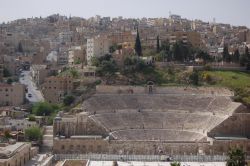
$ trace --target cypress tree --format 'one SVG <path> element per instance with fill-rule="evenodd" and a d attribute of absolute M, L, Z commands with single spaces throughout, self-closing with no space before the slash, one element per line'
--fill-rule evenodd
<path fill-rule="evenodd" d="M 250 70 L 250 55 L 248 47 L 246 45 L 245 52 L 247 64 L 246 69 L 249 70 Z"/>
<path fill-rule="evenodd" d="M 136 53 L 138 56 L 142 56 L 142 51 L 140 38 L 138 28 L 137 29 L 137 34 L 135 44 L 135 49 Z"/>
<path fill-rule="evenodd" d="M 160 47 L 159 34 L 157 37 L 157 53 L 161 52 L 160 51 Z"/>
<path fill-rule="evenodd" d="M 224 46 L 223 53 L 223 60 L 227 62 L 230 62 L 231 60 L 231 58 L 228 50 L 228 46 Z"/>
<path fill-rule="evenodd" d="M 240 58 L 240 54 L 238 49 L 236 50 L 235 50 L 233 59 L 234 63 L 239 63 Z"/>
<path fill-rule="evenodd" d="M 19 42 L 18 47 L 18 52 L 23 52 L 23 48 L 21 42 Z"/>

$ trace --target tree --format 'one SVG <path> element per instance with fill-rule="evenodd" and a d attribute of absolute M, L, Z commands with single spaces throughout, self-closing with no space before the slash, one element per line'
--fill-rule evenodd
<path fill-rule="evenodd" d="M 223 49 L 223 60 L 227 62 L 230 62 L 231 60 L 231 58 L 228 50 L 228 46 L 225 45 Z"/>
<path fill-rule="evenodd" d="M 140 38 L 138 28 L 137 29 L 137 34 L 135 44 L 135 51 L 138 56 L 142 56 L 142 50 Z"/>
<path fill-rule="evenodd" d="M 250 70 L 250 55 L 248 47 L 246 46 L 245 50 L 246 60 L 247 63 L 246 68 L 248 70 Z"/>
<path fill-rule="evenodd" d="M 7 79 L 7 84 L 12 84 L 13 82 L 14 81 L 10 78 Z"/>
<path fill-rule="evenodd" d="M 95 57 L 92 57 L 91 62 L 92 65 L 97 67 L 97 65 L 98 67 L 100 63 L 99 58 Z"/>
<path fill-rule="evenodd" d="M 110 53 L 114 53 L 117 49 L 118 45 L 117 47 L 117 44 L 115 44 L 109 47 L 109 51 Z"/>
<path fill-rule="evenodd" d="M 199 83 L 199 75 L 197 71 L 195 71 L 197 70 L 193 71 L 189 78 L 190 79 L 192 84 L 197 86 Z"/>
<path fill-rule="evenodd" d="M 42 137 L 42 133 L 40 128 L 38 127 L 31 127 L 25 130 L 25 137 L 30 141 L 40 141 Z"/>
<path fill-rule="evenodd" d="M 206 64 L 208 61 L 211 61 L 211 58 L 208 53 L 203 51 L 199 51 L 197 55 L 197 58 L 199 58 L 203 59 Z"/>
<path fill-rule="evenodd" d="M 36 121 L 36 119 L 34 115 L 30 115 L 28 118 L 29 121 Z"/>
<path fill-rule="evenodd" d="M 245 64 L 247 60 L 246 56 L 247 55 L 244 54 L 240 55 L 240 57 L 239 62 L 241 66 L 245 66 Z"/>
<path fill-rule="evenodd" d="M 21 42 L 19 42 L 18 47 L 18 52 L 22 52 L 21 53 L 23 52 L 23 48 Z"/>
<path fill-rule="evenodd" d="M 97 71 L 96 71 L 98 75 L 103 76 L 113 76 L 118 69 L 117 65 L 115 61 L 112 56 L 113 55 L 107 54 L 106 55 L 101 57 L 92 59 L 92 64 L 94 61 L 94 65 L 97 67 Z"/>
<path fill-rule="evenodd" d="M 68 106 L 72 104 L 73 103 L 75 99 L 74 96 L 66 96 L 63 101 L 64 105 Z"/>
<path fill-rule="evenodd" d="M 173 57 L 175 61 L 183 62 L 183 53 L 181 49 L 181 45 L 178 41 L 178 43 L 175 43 L 173 46 Z"/>
<path fill-rule="evenodd" d="M 73 78 L 78 78 L 79 74 L 77 70 L 75 69 L 70 69 L 70 73 Z"/>
<path fill-rule="evenodd" d="M 159 34 L 157 37 L 157 53 L 161 52 L 160 51 L 160 47 Z"/>
<path fill-rule="evenodd" d="M 245 166 L 245 152 L 243 152 L 243 150 L 239 148 L 233 148 L 229 150 L 228 155 L 229 159 L 227 161 L 227 166 Z"/>
<path fill-rule="evenodd" d="M 4 68 L 3 73 L 3 77 L 10 77 L 11 75 L 10 71 L 6 68 Z"/>
<path fill-rule="evenodd" d="M 238 49 L 236 49 L 234 53 L 234 55 L 232 59 L 233 62 L 235 63 L 239 63 L 240 59 L 240 54 Z"/>
<path fill-rule="evenodd" d="M 174 162 L 169 164 L 172 166 L 181 166 L 180 162 Z"/>
<path fill-rule="evenodd" d="M 4 138 L 8 139 L 11 138 L 11 135 L 9 130 L 5 130 L 4 133 Z"/>
<path fill-rule="evenodd" d="M 58 109 L 59 108 L 55 105 L 50 104 L 46 102 L 38 102 L 40 103 L 35 103 L 37 104 L 33 105 L 32 110 L 33 114 L 35 114 L 37 116 L 48 116 L 50 115 Z"/>

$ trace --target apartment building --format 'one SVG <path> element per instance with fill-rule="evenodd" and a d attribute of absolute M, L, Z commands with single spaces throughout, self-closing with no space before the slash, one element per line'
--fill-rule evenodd
<path fill-rule="evenodd" d="M 42 86 L 42 92 L 45 98 L 45 100 L 49 102 L 50 103 L 60 103 L 62 102 L 64 97 L 66 94 L 70 94 L 73 90 L 73 82 L 72 77 L 65 76 L 59 77 L 61 76 L 53 76 L 46 78 L 44 83 Z"/>
<path fill-rule="evenodd" d="M 249 45 L 250 43 L 250 31 L 249 29 L 246 35 L 246 41 Z"/>
<path fill-rule="evenodd" d="M 21 64 L 19 60 L 15 58 L 17 57 L 14 56 L 4 55 L 3 58 L 4 63 L 4 67 L 9 71 L 11 75 L 13 75 L 17 74 L 19 69 L 21 68 Z"/>
<path fill-rule="evenodd" d="M 131 31 L 126 31 L 124 32 L 115 32 L 111 33 L 108 37 L 110 40 L 112 44 L 122 43 L 127 42 L 135 42 L 136 34 Z"/>
<path fill-rule="evenodd" d="M 101 36 L 99 35 L 95 37 L 90 39 L 87 39 L 87 61 L 88 65 L 91 65 L 91 61 L 93 57 L 99 57 L 103 56 L 108 53 L 109 53 L 110 42 L 106 36 Z"/>
<path fill-rule="evenodd" d="M 86 50 L 82 47 L 84 46 L 72 46 L 69 50 L 68 64 L 71 65 L 73 65 L 77 63 L 81 63 L 85 62 L 86 56 Z"/>
<path fill-rule="evenodd" d="M 0 83 L 3 79 L 3 75 L 4 65 L 4 61 L 2 56 L 0 54 Z"/>
<path fill-rule="evenodd" d="M 32 127 L 38 127 L 38 123 L 37 125 L 36 121 L 30 121 L 26 119 L 10 119 L 6 122 L 8 122 L 7 126 L 9 126 L 12 132 L 13 131 L 24 131 L 29 128 Z"/>
<path fill-rule="evenodd" d="M 64 65 L 68 64 L 69 55 L 68 51 L 68 47 L 64 46 L 62 47 L 61 48 L 60 46 L 59 51 L 57 55 L 57 64 L 60 65 Z"/>
<path fill-rule="evenodd" d="M 0 83 L 0 106 L 18 106 L 24 104 L 25 100 L 25 85 L 17 83 L 12 85 L 10 84 Z"/>
<path fill-rule="evenodd" d="M 71 31 L 66 31 L 64 32 L 60 32 L 59 35 L 59 39 L 60 43 L 68 43 L 72 42 L 73 34 L 73 32 Z"/>
<path fill-rule="evenodd" d="M 157 46 L 157 37 L 150 37 L 146 38 L 146 39 L 142 41 L 143 46 L 147 47 L 148 48 L 156 48 Z M 161 39 L 159 39 L 159 43 L 161 46 Z"/>
<path fill-rule="evenodd" d="M 49 68 L 48 70 L 47 65 L 32 65 L 31 68 L 31 75 L 35 84 L 38 86 L 39 86 L 43 83 L 45 79 L 49 74 Z"/>
<path fill-rule="evenodd" d="M 184 43 L 184 44 L 191 43 L 193 47 L 201 47 L 202 45 L 201 35 L 197 32 L 173 32 L 175 33 L 171 33 L 170 38 L 170 44 L 173 44 L 177 42 L 178 41 L 180 41 Z"/>

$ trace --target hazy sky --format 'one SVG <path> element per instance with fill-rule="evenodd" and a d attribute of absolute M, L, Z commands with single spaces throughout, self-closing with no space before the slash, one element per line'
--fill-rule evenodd
<path fill-rule="evenodd" d="M 19 18 L 25 18 L 34 16 L 37 17 L 41 16 L 45 17 L 49 15 L 58 13 L 62 15 L 80 16 L 86 18 L 96 15 L 116 17 L 114 16 L 132 17 L 136 18 L 141 17 L 168 17 L 170 10 L 172 14 L 178 14 L 185 18 L 192 19 L 201 19 L 205 21 L 211 21 L 216 17 L 216 22 L 229 23 L 235 25 L 246 25 L 250 28 L 250 0 L 0 0 L 0 22 L 12 20 Z"/>

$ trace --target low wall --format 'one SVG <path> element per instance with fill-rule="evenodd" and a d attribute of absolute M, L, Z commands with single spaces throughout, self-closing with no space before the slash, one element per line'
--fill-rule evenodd
<path fill-rule="evenodd" d="M 198 154 L 215 155 L 225 155 L 231 147 L 242 147 L 245 152 L 249 155 L 250 153 L 250 142 L 247 140 L 233 140 L 223 141 L 215 140 L 211 142 L 173 142 L 151 141 L 120 141 L 116 140 L 96 139 L 55 139 L 54 142 L 53 152 L 56 154 L 85 154 L 92 153 L 113 154 L 146 155 L 157 155 L 161 154 L 172 155 L 194 155 Z"/>
<path fill-rule="evenodd" d="M 233 96 L 234 94 L 233 92 L 226 88 L 216 87 L 201 87 L 197 88 L 189 87 L 154 87 L 153 89 L 153 93 L 156 94 L 181 94 L 179 95 L 188 94 L 208 95 L 227 96 Z M 96 93 L 101 94 L 148 94 L 149 91 L 147 86 L 112 86 L 100 85 L 96 87 Z"/>
<path fill-rule="evenodd" d="M 114 93 L 119 94 L 117 93 L 138 94 L 145 93 L 145 87 L 133 86 L 109 86 L 103 85 L 99 85 L 97 86 L 96 87 L 96 92 L 99 93 Z"/>

